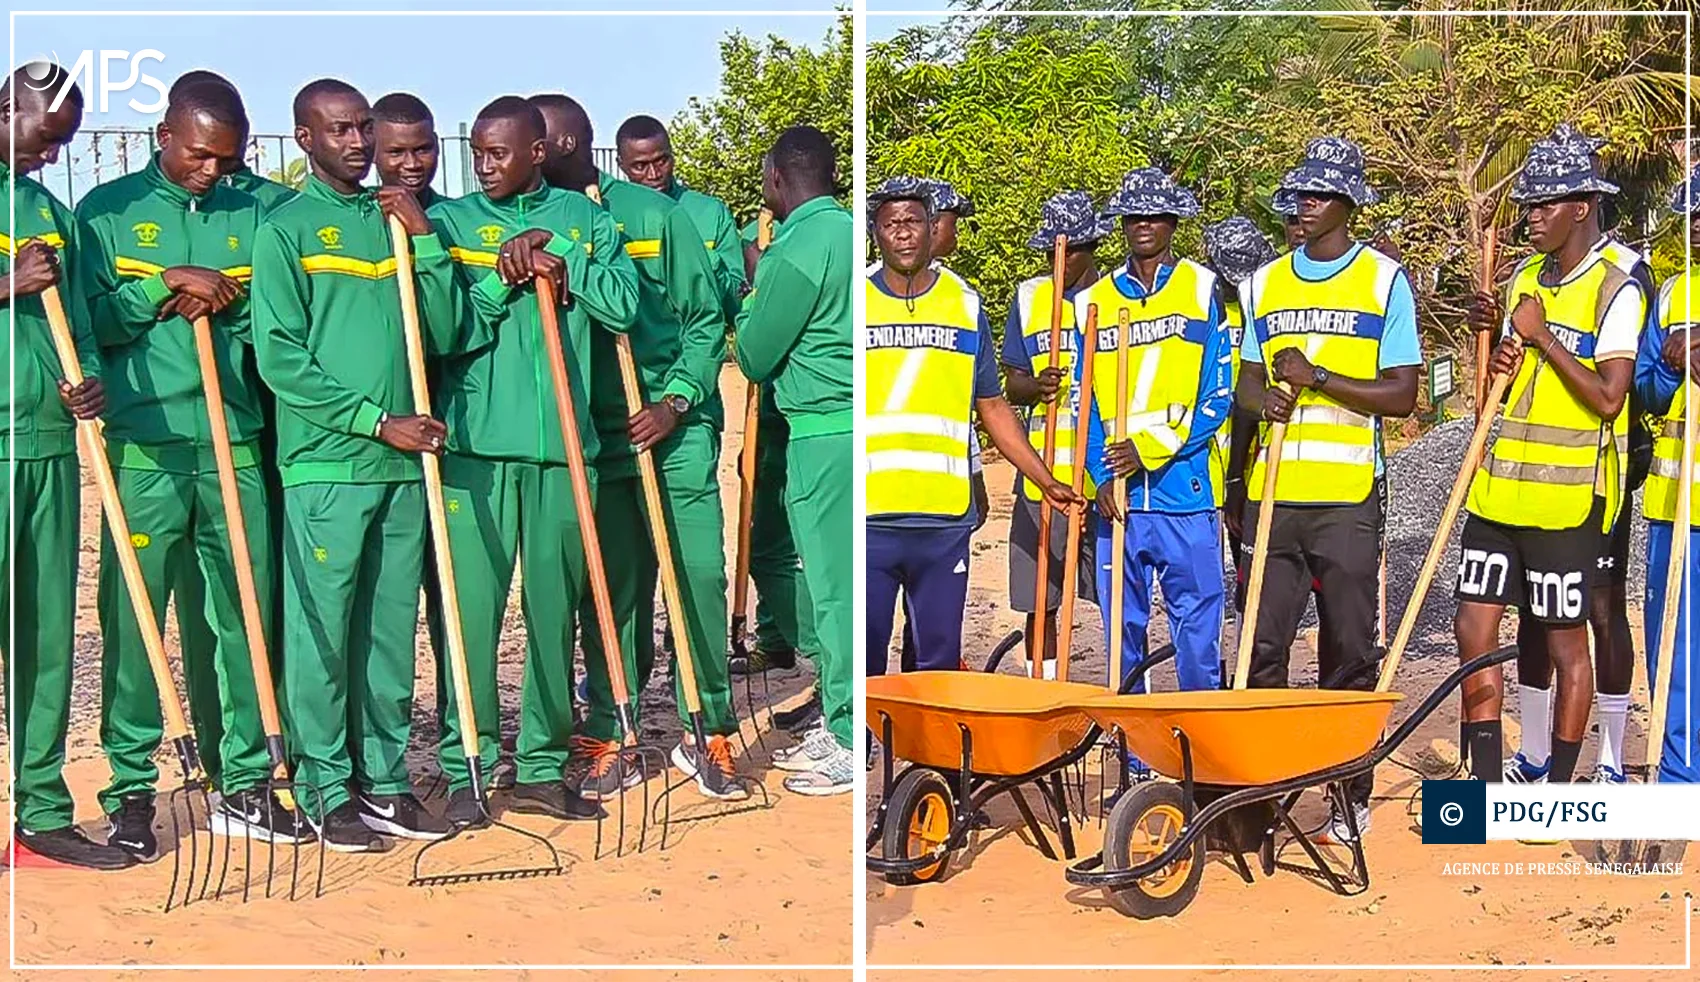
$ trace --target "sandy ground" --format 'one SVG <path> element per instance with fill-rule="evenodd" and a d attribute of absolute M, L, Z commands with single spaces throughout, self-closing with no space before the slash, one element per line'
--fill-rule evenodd
<path fill-rule="evenodd" d="M 546 838 L 559 852 L 565 876 L 420 888 L 407 886 L 419 844 L 404 844 L 376 857 L 326 854 L 323 897 L 311 898 L 320 852 L 311 846 L 300 853 L 301 902 L 262 898 L 268 857 L 262 848 L 245 857 L 240 843 L 230 852 L 224 899 L 165 914 L 160 910 L 171 878 L 171 860 L 110 875 L 66 869 L 19 868 L 6 877 L 16 897 L 15 960 L 26 964 L 275 964 L 314 965 L 739 964 L 844 965 L 851 961 L 850 796 L 806 799 L 785 792 L 767 754 L 790 739 L 768 731 L 760 747 L 742 686 L 734 688 L 750 750 L 739 760 L 743 772 L 763 777 L 772 808 L 731 813 L 685 786 L 670 797 L 673 823 L 665 851 L 653 826 L 644 852 L 635 855 L 642 798 L 635 790 L 628 804 L 626 856 L 614 857 L 616 822 L 605 823 L 602 859 L 595 858 L 595 826 L 514 814 L 512 823 Z M 97 555 L 97 500 L 86 486 L 76 689 L 67 772 L 84 829 L 104 839 L 95 793 L 109 777 L 98 738 L 98 632 L 93 601 Z M 447 843 L 425 858 L 434 869 L 480 870 L 545 862 L 548 850 L 511 833 L 490 830 Z M 434 671 L 421 633 L 411 765 L 422 793 L 436 771 L 432 749 L 436 739 Z M 721 379 L 729 416 L 721 473 L 724 505 L 731 520 L 737 513 L 736 449 L 741 441 L 742 379 L 731 369 Z M 666 750 L 678 737 L 670 678 L 662 671 L 645 692 L 645 743 Z M 504 732 L 512 734 L 524 644 L 516 594 L 502 642 Z M 809 679 L 798 671 L 754 691 L 757 704 L 796 705 Z M 275 856 L 274 892 L 286 892 L 292 867 L 287 847 Z M 251 870 L 251 900 L 239 899 L 244 869 Z M 652 801 L 664 788 L 658 777 L 648 784 Z M 731 564 L 734 531 L 729 525 L 727 557 Z M 207 897 L 219 886 L 216 867 Z M 162 812 L 162 840 L 170 833 Z M 760 710 L 760 730 L 771 724 Z"/>
<path fill-rule="evenodd" d="M 1283 869 L 1267 879 L 1250 863 L 1258 882 L 1245 884 L 1225 854 L 1212 852 L 1196 900 L 1179 917 L 1145 922 L 1125 917 L 1103 902 L 1101 893 L 1068 885 L 1061 863 L 1044 860 L 1006 797 L 994 804 L 992 829 L 975 834 L 943 882 L 897 888 L 868 873 L 869 965 L 1144 964 L 1196 967 L 1163 975 L 1201 974 L 1204 966 L 1287 964 L 1317 966 L 1295 973 L 1305 978 L 1359 978 L 1352 965 L 1483 966 L 1484 970 L 1446 973 L 1446 977 L 1506 977 L 1487 966 L 1589 965 L 1550 973 L 1564 979 L 1692 977 L 1689 973 L 1610 968 L 1615 965 L 1681 964 L 1685 961 L 1686 893 L 1700 893 L 1693 850 L 1681 876 L 1632 878 L 1566 874 L 1509 876 L 1447 875 L 1446 862 L 1573 863 L 1592 852 L 1576 842 L 1547 847 L 1495 842 L 1481 847 L 1424 847 L 1412 816 L 1420 769 L 1438 778 L 1456 764 L 1457 700 L 1450 700 L 1379 770 L 1366 850 L 1371 877 L 1367 891 L 1352 897 L 1337 896 L 1322 879 Z M 1011 470 L 1001 462 L 987 467 L 993 506 L 990 520 L 974 539 L 965 651 L 971 663 L 982 664 L 994 644 L 1023 621 L 1008 609 L 1006 592 Z M 1104 663 L 1100 612 L 1083 602 L 1077 609 L 1071 676 L 1076 681 L 1102 682 Z M 1397 687 L 1408 694 L 1426 694 L 1456 663 L 1432 655 L 1405 661 Z M 1640 759 L 1647 708 L 1645 682 L 1638 679 L 1628 740 L 1631 760 Z M 1314 685 L 1314 639 L 1302 635 L 1293 657 L 1295 684 Z M 1099 851 L 1103 833 L 1095 810 L 1076 830 L 1080 855 Z M 1327 812 L 1319 794 L 1306 794 L 1295 815 L 1307 830 L 1322 824 Z M 1087 755 L 1088 800 L 1099 792 L 1097 754 Z M 1307 859 L 1297 844 L 1285 842 L 1280 861 L 1303 865 Z M 1170 665 L 1154 673 L 1158 690 L 1176 686 Z M 1160 616 L 1153 624 L 1154 646 L 1168 639 Z M 1581 759 L 1590 768 L 1596 753 L 1592 733 Z M 1440 972 L 1411 970 L 1389 973 L 1412 977 Z M 1507 721 L 1507 743 L 1514 746 L 1515 722 Z M 869 779 L 877 803 L 879 772 Z M 1640 638 L 1640 611 L 1630 611 Z"/>

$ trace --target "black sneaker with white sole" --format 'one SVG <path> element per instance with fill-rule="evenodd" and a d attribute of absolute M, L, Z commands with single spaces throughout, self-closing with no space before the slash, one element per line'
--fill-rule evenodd
<path fill-rule="evenodd" d="M 152 794 L 146 792 L 122 796 L 118 809 L 106 815 L 112 828 L 107 843 L 122 850 L 138 861 L 146 863 L 157 859 L 158 843 L 152 827 L 155 809 L 155 800 Z"/>
<path fill-rule="evenodd" d="M 450 791 L 443 818 L 453 827 L 477 829 L 487 827 L 490 823 L 490 818 L 479 805 L 472 786 L 468 786 Z"/>
<path fill-rule="evenodd" d="M 686 775 L 694 779 L 699 792 L 705 796 L 721 800 L 737 801 L 749 798 L 749 790 L 739 781 L 732 757 L 730 740 L 722 734 L 708 738 L 707 753 L 700 753 L 695 743 L 682 739 L 673 749 L 670 756 L 673 765 Z"/>
<path fill-rule="evenodd" d="M 382 837 L 365 824 L 356 800 L 350 799 L 330 811 L 315 827 L 324 847 L 332 851 L 348 853 L 383 852 L 387 847 Z"/>
<path fill-rule="evenodd" d="M 213 834 L 234 838 L 244 838 L 268 843 L 295 844 L 308 842 L 315 838 L 311 828 L 298 812 L 290 808 L 275 794 L 269 797 L 265 788 L 254 788 L 225 795 L 210 817 L 210 827 Z"/>
<path fill-rule="evenodd" d="M 822 714 L 819 689 L 813 689 L 809 699 L 795 709 L 778 711 L 772 714 L 774 725 L 798 735 L 812 727 L 814 723 Z"/>
<path fill-rule="evenodd" d="M 75 825 L 44 832 L 29 831 L 18 825 L 14 831 L 15 841 L 23 847 L 44 858 L 68 865 L 99 870 L 120 870 L 136 865 L 138 859 L 127 850 L 111 845 L 100 844 L 88 838 Z"/>
<path fill-rule="evenodd" d="M 403 838 L 426 841 L 434 841 L 445 837 L 453 830 L 448 822 L 430 814 L 411 792 L 398 795 L 380 795 L 362 792 L 358 796 L 360 819 L 371 829 L 377 832 Z"/>
<path fill-rule="evenodd" d="M 730 674 L 739 676 L 757 674 L 772 670 L 789 671 L 796 667 L 797 653 L 794 649 L 758 649 L 751 650 L 748 656 L 735 655 L 728 659 L 728 670 Z"/>
<path fill-rule="evenodd" d="M 605 816 L 605 812 L 597 802 L 588 799 L 561 780 L 530 783 L 520 782 L 514 784 L 508 806 L 509 810 L 525 814 L 539 814 L 570 821 L 594 820 Z"/>

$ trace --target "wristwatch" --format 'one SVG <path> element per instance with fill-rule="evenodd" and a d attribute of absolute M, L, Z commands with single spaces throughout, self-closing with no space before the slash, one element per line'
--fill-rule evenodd
<path fill-rule="evenodd" d="M 691 407 L 690 401 L 682 395 L 676 393 L 665 396 L 662 401 L 673 411 L 676 416 L 681 417 L 688 413 Z"/>
<path fill-rule="evenodd" d="M 1327 384 L 1331 377 L 1331 373 L 1326 369 L 1320 366 L 1313 366 L 1312 383 L 1311 388 L 1319 390 Z"/>

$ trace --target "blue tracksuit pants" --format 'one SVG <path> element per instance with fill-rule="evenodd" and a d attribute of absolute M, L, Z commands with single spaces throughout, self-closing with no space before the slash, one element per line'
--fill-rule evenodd
<path fill-rule="evenodd" d="M 1700 646 L 1700 637 L 1689 638 L 1690 596 L 1696 576 L 1700 576 L 1700 531 L 1691 531 L 1688 549 L 1688 569 L 1685 576 L 1676 629 L 1675 651 L 1662 761 L 1659 777 L 1660 782 L 1700 783 L 1700 749 L 1695 746 L 1695 725 L 1700 722 L 1700 688 L 1691 684 L 1692 674 L 1700 665 L 1695 649 Z M 1668 661 L 1657 649 L 1659 629 L 1664 611 L 1666 578 L 1671 546 L 1673 526 L 1668 522 L 1649 522 L 1645 623 L 1649 681 L 1656 680 Z"/>
<path fill-rule="evenodd" d="M 1176 653 L 1175 664 L 1182 691 L 1220 688 L 1220 632 L 1224 611 L 1224 590 L 1217 511 L 1177 514 L 1134 512 L 1128 516 L 1125 552 L 1123 659 L 1117 678 L 1121 678 L 1146 655 L 1153 574 L 1162 591 Z M 1104 619 L 1107 650 L 1113 650 L 1115 628 L 1111 623 L 1112 522 L 1099 522 L 1097 542 L 1098 594 Z M 1143 681 L 1134 691 L 1145 692 Z"/>
<path fill-rule="evenodd" d="M 953 528 L 904 527 L 898 528 L 867 527 L 865 531 L 867 570 L 866 611 L 866 668 L 868 677 L 885 674 L 899 591 L 906 597 L 906 612 L 916 640 L 916 670 L 955 670 L 961 667 L 962 627 L 968 583 L 967 572 L 971 526 L 965 525 Z"/>

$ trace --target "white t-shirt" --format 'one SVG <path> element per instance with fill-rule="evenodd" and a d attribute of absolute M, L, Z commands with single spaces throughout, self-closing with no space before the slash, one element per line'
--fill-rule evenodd
<path fill-rule="evenodd" d="M 1602 323 L 1596 342 L 1594 359 L 1596 363 L 1612 360 L 1635 359 L 1641 330 L 1644 322 L 1645 302 L 1638 284 L 1631 279 L 1615 296 Z M 1560 285 L 1567 283 L 1584 274 L 1591 268 L 1592 263 L 1581 263 Z M 1502 337 L 1512 333 L 1511 320 L 1512 303 L 1507 309 L 1502 328 Z"/>

